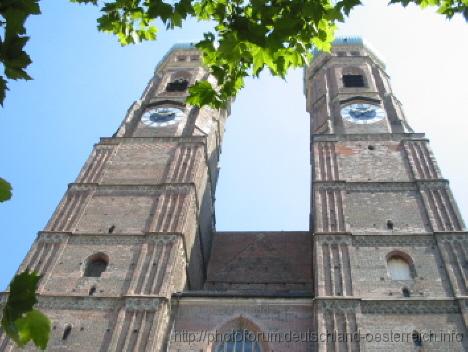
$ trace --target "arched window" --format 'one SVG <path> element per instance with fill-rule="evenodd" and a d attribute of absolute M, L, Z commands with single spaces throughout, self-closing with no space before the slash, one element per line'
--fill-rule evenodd
<path fill-rule="evenodd" d="M 247 330 L 237 330 L 228 335 L 225 335 L 225 340 L 215 347 L 214 352 L 261 352 L 261 348 L 256 339 L 256 335 Z"/>
<path fill-rule="evenodd" d="M 62 340 L 67 340 L 71 332 L 72 328 L 73 327 L 69 324 L 67 324 L 64 329 L 63 336 L 62 335 Z"/>
<path fill-rule="evenodd" d="M 387 263 L 387 267 L 389 275 L 392 280 L 412 280 L 411 270 L 410 265 L 406 259 L 399 255 L 393 255 L 388 258 Z"/>
<path fill-rule="evenodd" d="M 87 277 L 100 277 L 102 273 L 107 270 L 106 269 L 108 264 L 108 256 L 103 253 L 97 253 L 88 258 L 88 259 L 86 263 L 86 267 L 84 272 L 84 276 Z"/>

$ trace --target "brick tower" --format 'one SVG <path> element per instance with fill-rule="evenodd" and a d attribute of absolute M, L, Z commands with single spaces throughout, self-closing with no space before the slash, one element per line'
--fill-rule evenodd
<path fill-rule="evenodd" d="M 317 332 L 353 333 L 370 334 L 369 340 L 347 342 L 329 341 L 318 345 L 318 351 L 460 351 L 466 349 L 467 335 L 462 343 L 454 341 L 441 342 L 440 331 L 451 331 L 466 335 L 468 312 L 466 308 L 466 292 L 468 236 L 446 180 L 442 176 L 423 133 L 414 133 L 403 114 L 401 104 L 392 92 L 384 64 L 360 38 L 351 37 L 336 39 L 331 54 L 318 54 L 305 72 L 305 91 L 308 111 L 311 117 L 311 142 L 312 190 L 311 229 L 314 233 L 314 269 L 316 324 Z M 391 331 L 407 334 L 402 342 L 391 336 Z M 389 333 L 389 341 L 377 341 L 379 334 Z"/>
<path fill-rule="evenodd" d="M 199 52 L 189 45 L 179 45 L 172 48 L 157 67 L 141 98 L 132 105 L 120 127 L 112 138 L 103 138 L 95 147 L 75 182 L 71 184 L 45 229 L 39 233 L 20 270 L 28 268 L 43 275 L 39 286 L 40 302 L 38 306 L 52 320 L 53 329 L 48 350 L 87 351 L 161 351 L 167 333 L 171 294 L 178 291 L 200 289 L 204 284 L 214 228 L 214 191 L 218 172 L 217 165 L 227 111 L 191 108 L 185 105 L 187 89 L 194 81 L 207 78 L 207 71 L 201 67 Z M 0 352 L 14 349 L 5 337 L 0 335 Z"/>
<path fill-rule="evenodd" d="M 27 268 L 43 274 L 39 289 L 39 307 L 52 319 L 53 329 L 49 351 L 118 352 L 287 352 L 468 351 L 467 234 L 446 180 L 442 176 L 423 134 L 412 131 L 392 90 L 382 61 L 359 38 L 337 38 L 331 53 L 318 53 L 304 72 L 304 89 L 311 120 L 311 151 L 312 179 L 310 229 L 300 232 L 214 232 L 214 196 L 220 147 L 228 110 L 195 109 L 184 104 L 188 86 L 209 75 L 200 65 L 199 54 L 192 46 L 176 46 L 163 58 L 141 99 L 134 104 L 114 136 L 98 142 L 75 183 L 71 184 L 44 232 L 40 232 L 20 270 Z M 0 352 L 17 350 L 5 336 L 0 334 Z"/>

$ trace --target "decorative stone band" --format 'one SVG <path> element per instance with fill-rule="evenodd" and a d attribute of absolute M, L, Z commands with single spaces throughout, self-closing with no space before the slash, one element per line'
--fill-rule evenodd
<path fill-rule="evenodd" d="M 115 234 L 117 235 L 105 234 L 107 235 L 87 233 L 74 234 L 67 232 L 40 231 L 38 235 L 37 241 L 48 243 L 57 243 L 66 242 L 70 244 L 97 245 L 115 245 L 136 244 L 160 242 L 165 243 L 174 242 L 179 237 L 183 237 L 183 234 L 179 232 L 148 232 L 144 234 L 139 233 L 135 234 Z"/>
<path fill-rule="evenodd" d="M 359 310 L 360 304 L 360 299 L 352 298 L 348 297 L 332 298 L 333 297 L 327 298 L 321 297 L 319 298 L 315 298 L 314 300 L 317 307 L 318 308 L 325 311 L 336 311 L 357 313 L 360 309 Z"/>
<path fill-rule="evenodd" d="M 351 244 L 354 246 L 367 246 L 371 247 L 378 246 L 428 246 L 435 245 L 435 240 L 432 234 L 427 233 L 415 234 L 381 235 L 371 235 L 364 234 L 354 235 L 351 233 L 314 233 L 314 240 L 322 244 Z M 444 235 L 438 240 L 443 240 L 447 239 L 454 240 L 468 240 L 468 232 L 462 232 L 458 234 L 440 233 Z"/>
<path fill-rule="evenodd" d="M 100 140 L 100 144 L 105 145 L 113 145 L 131 143 L 148 143 L 163 142 L 186 143 L 206 143 L 206 136 L 197 136 L 193 136 L 173 137 L 168 136 L 152 137 L 116 137 L 112 138 L 108 137 L 102 137 Z"/>
<path fill-rule="evenodd" d="M 433 236 L 426 234 L 416 235 L 413 234 L 409 235 L 394 235 L 396 236 L 387 235 L 383 236 L 379 235 L 367 235 L 353 236 L 352 238 L 353 246 L 370 247 L 401 247 L 405 246 L 418 247 L 424 247 L 433 246 L 436 244 Z"/>
<path fill-rule="evenodd" d="M 468 241 L 468 232 L 466 231 L 462 231 L 458 232 L 452 232 L 454 233 L 446 232 L 434 232 L 434 234 L 439 241 Z"/>
<path fill-rule="evenodd" d="M 350 298 L 345 297 L 335 298 L 325 298 L 323 297 L 314 299 L 318 308 L 327 311 L 333 311 L 350 312 L 366 314 L 447 314 L 460 313 L 460 307 L 456 299 L 397 299 L 373 300 Z"/>
<path fill-rule="evenodd" d="M 355 141 L 402 141 L 400 140 L 428 141 L 424 133 L 381 133 L 376 133 L 374 134 L 345 134 L 341 135 L 331 134 L 318 134 L 312 136 L 313 141 L 328 141 L 332 142 Z"/>
<path fill-rule="evenodd" d="M 98 297 L 79 297 L 39 296 L 37 307 L 40 309 L 51 309 L 55 310 L 59 309 L 82 310 L 113 310 L 120 307 L 131 310 L 157 310 L 162 305 L 167 305 L 169 301 L 164 297 L 124 297 L 120 298 Z"/>
<path fill-rule="evenodd" d="M 314 239 L 315 241 L 320 243 L 321 244 L 345 244 L 350 245 L 352 242 L 352 234 L 350 233 L 339 233 L 335 234 L 325 233 L 315 233 L 314 235 Z"/>
<path fill-rule="evenodd" d="M 442 179 L 440 180 L 420 180 L 413 182 L 357 182 L 335 181 L 315 181 L 313 187 L 316 190 L 324 190 L 322 189 L 331 190 L 356 191 L 382 192 L 407 191 L 427 190 L 436 189 L 448 189 L 448 180 Z"/>
<path fill-rule="evenodd" d="M 432 299 L 422 300 L 411 300 L 399 299 L 401 300 L 381 301 L 383 300 L 367 301 L 361 301 L 361 312 L 364 314 L 449 314 L 460 313 L 460 308 L 456 300 L 452 299 L 444 299 L 436 300 Z"/>
<path fill-rule="evenodd" d="M 155 195 L 159 194 L 161 190 L 174 191 L 178 191 L 185 190 L 189 193 L 192 187 L 193 189 L 193 183 L 168 183 L 148 185 L 120 184 L 110 184 L 100 185 L 93 183 L 70 183 L 69 186 L 69 191 L 74 191 L 78 192 L 83 191 L 94 191 L 98 194 L 105 194 L 109 192 L 115 195 L 115 191 L 130 192 L 135 192 L 135 194 L 141 193 L 143 195 Z"/>

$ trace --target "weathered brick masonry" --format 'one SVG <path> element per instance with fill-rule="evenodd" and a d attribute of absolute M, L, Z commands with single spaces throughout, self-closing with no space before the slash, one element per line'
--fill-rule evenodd
<path fill-rule="evenodd" d="M 79 175 L 66 192 L 44 231 L 40 232 L 19 270 L 28 268 L 41 273 L 39 308 L 52 319 L 53 329 L 48 351 L 68 351 L 275 352 L 292 351 L 354 352 L 361 351 L 468 351 L 467 233 L 447 182 L 442 176 L 424 134 L 413 132 L 392 89 L 382 61 L 358 38 L 337 38 L 330 54 L 318 53 L 304 72 L 304 89 L 311 120 L 311 202 L 310 229 L 300 232 L 215 232 L 214 199 L 224 125 L 230 110 L 197 109 L 184 104 L 188 85 L 210 76 L 201 65 L 199 52 L 190 45 L 175 46 L 162 60 L 140 99 L 133 104 L 115 135 L 97 143 Z M 0 352 L 17 350 L 8 338 L 0 331 Z"/>

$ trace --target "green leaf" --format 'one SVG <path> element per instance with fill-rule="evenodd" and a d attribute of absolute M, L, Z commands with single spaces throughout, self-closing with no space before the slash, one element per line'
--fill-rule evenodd
<path fill-rule="evenodd" d="M 21 317 L 25 313 L 32 310 L 33 307 L 37 302 L 35 291 L 36 291 L 40 278 L 41 277 L 34 272 L 26 271 L 15 276 L 10 284 L 10 293 L 4 311 L 8 319 L 14 321 Z"/>
<path fill-rule="evenodd" d="M 0 202 L 2 202 L 6 201 L 10 199 L 12 195 L 12 189 L 11 185 L 7 181 L 2 178 L 0 178 Z M 0 85 L 2 81 L 5 82 L 0 75 Z"/>
<path fill-rule="evenodd" d="M 209 105 L 219 107 L 220 102 L 216 91 L 208 81 L 204 80 L 203 81 L 199 81 L 189 88 L 189 96 L 186 101 L 191 105 L 201 107 L 199 106 Z"/>
<path fill-rule="evenodd" d="M 50 333 L 50 321 L 43 314 L 32 308 L 37 303 L 36 292 L 40 278 L 40 276 L 33 272 L 31 273 L 27 271 L 15 276 L 10 284 L 10 292 L 5 306 L 3 312 L 1 326 L 8 336 L 14 340 L 19 346 L 23 346 L 31 340 L 40 348 L 45 349 Z"/>
<path fill-rule="evenodd" d="M 44 314 L 37 310 L 33 310 L 25 314 L 25 316 L 19 319 L 15 322 L 18 332 L 19 337 L 17 342 L 21 346 L 25 346 L 31 339 L 36 346 L 44 350 L 47 346 L 51 329 L 51 325 L 50 321 Z"/>
<path fill-rule="evenodd" d="M 0 26 L 3 30 L 3 38 L 0 37 L 0 63 L 3 65 L 6 78 L 15 80 L 22 79 L 28 80 L 32 78 L 27 74 L 26 69 L 31 62 L 30 56 L 24 51 L 24 47 L 29 38 L 25 36 L 26 32 L 25 23 L 27 19 L 30 15 L 36 15 L 40 13 L 39 0 L 4 0 L 0 2 Z M 0 104 L 3 104 L 7 88 L 5 79 L 0 76 Z"/>

